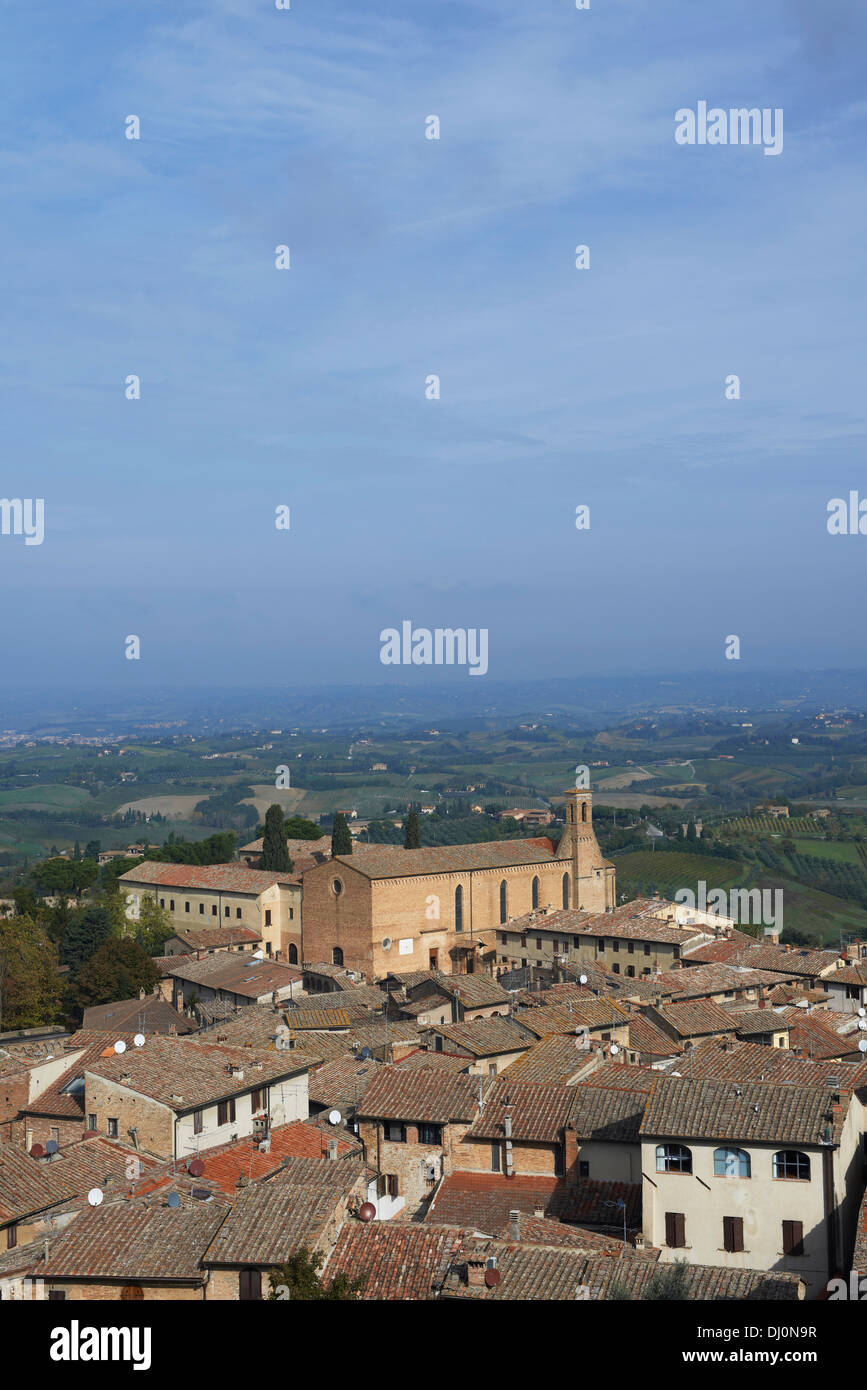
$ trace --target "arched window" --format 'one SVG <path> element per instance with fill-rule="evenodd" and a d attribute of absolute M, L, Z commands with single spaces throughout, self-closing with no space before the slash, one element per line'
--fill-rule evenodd
<path fill-rule="evenodd" d="M 506 881 L 502 880 L 500 886 L 499 895 L 500 917 L 500 923 L 505 923 L 507 920 L 507 888 Z"/>
<path fill-rule="evenodd" d="M 344 962 L 343 952 L 341 948 L 335 946 L 332 951 L 332 964 L 338 966 L 343 966 Z"/>
<path fill-rule="evenodd" d="M 570 877 L 568 873 L 564 873 L 562 880 L 562 905 L 564 909 L 569 909 L 570 905 Z"/>
<path fill-rule="evenodd" d="M 581 808 L 581 818 L 582 822 L 587 822 L 587 803 L 582 801 Z"/>
<path fill-rule="evenodd" d="M 751 1162 L 749 1154 L 742 1149 L 719 1147 L 714 1152 L 714 1174 L 719 1176 L 747 1178 L 751 1177 Z"/>
<path fill-rule="evenodd" d="M 289 947 L 289 964 L 298 965 L 298 950 L 296 945 L 293 942 Z"/>
<path fill-rule="evenodd" d="M 463 928 L 463 892 L 462 885 L 458 885 L 455 890 L 455 899 L 454 903 L 455 919 L 455 932 L 462 932 Z"/>
<path fill-rule="evenodd" d="M 569 807 L 569 818 L 570 822 L 575 822 L 575 808 L 574 803 L 570 802 Z"/>
<path fill-rule="evenodd" d="M 692 1173 L 692 1158 L 691 1151 L 685 1146 L 678 1144 L 657 1145 L 656 1154 L 656 1171 L 671 1173 Z"/>
<path fill-rule="evenodd" d="M 800 1151 L 786 1150 L 774 1153 L 773 1164 L 773 1174 L 774 1178 L 806 1181 L 810 1181 L 810 1161 L 807 1155 Z"/>
<path fill-rule="evenodd" d="M 533 909 L 538 909 L 539 905 L 539 880 L 538 876 L 534 876 L 532 883 L 532 897 L 531 904 Z"/>

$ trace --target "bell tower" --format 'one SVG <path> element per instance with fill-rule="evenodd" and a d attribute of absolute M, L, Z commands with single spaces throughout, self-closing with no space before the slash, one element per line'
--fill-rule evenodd
<path fill-rule="evenodd" d="M 569 860 L 571 883 L 570 900 L 574 910 L 609 911 L 615 906 L 614 866 L 603 858 L 593 829 L 592 812 L 592 793 L 589 789 L 575 787 L 566 791 L 565 822 L 564 830 L 557 854 L 558 860 Z"/>

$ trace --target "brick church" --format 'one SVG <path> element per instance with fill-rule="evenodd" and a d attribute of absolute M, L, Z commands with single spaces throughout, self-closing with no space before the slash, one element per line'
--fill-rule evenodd
<path fill-rule="evenodd" d="M 592 824 L 592 794 L 585 790 L 567 790 L 565 830 L 558 845 L 546 837 L 406 850 L 397 846 L 355 844 L 351 856 L 339 856 L 305 871 L 303 878 L 303 952 L 305 961 L 341 964 L 372 980 L 389 974 L 436 969 L 451 974 L 493 969 L 497 935 L 511 920 L 532 912 L 570 908 L 599 913 L 615 907 L 615 868 L 602 856 Z"/>

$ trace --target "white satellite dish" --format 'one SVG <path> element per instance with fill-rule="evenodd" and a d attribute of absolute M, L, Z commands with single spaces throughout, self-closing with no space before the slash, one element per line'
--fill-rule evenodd
<path fill-rule="evenodd" d="M 133 1040 L 136 1047 L 139 1048 L 145 1045 L 145 1035 L 139 1033 L 135 1035 Z"/>
<path fill-rule="evenodd" d="M 615 1055 L 619 1053 L 619 1047 L 616 1043 L 612 1043 L 610 1050 L 610 1055 Z"/>
<path fill-rule="evenodd" d="M 126 1044 L 123 1040 L 118 1040 L 114 1045 L 114 1051 L 118 1054 L 122 1054 L 126 1049 Z"/>
<path fill-rule="evenodd" d="M 335 1125 L 340 1124 L 342 1120 L 342 1116 L 340 1111 L 336 1109 L 332 1109 L 329 1113 L 328 1118 L 330 1124 Z"/>
<path fill-rule="evenodd" d="M 858 1026 L 859 1030 L 863 1030 L 867 1029 L 867 1019 L 858 1019 Z"/>
<path fill-rule="evenodd" d="M 101 1189 L 97 1187 L 95 1187 L 88 1192 L 88 1203 L 93 1207 L 97 1207 L 102 1204 L 103 1198 L 103 1193 Z"/>
<path fill-rule="evenodd" d="M 252 953 L 251 960 L 259 962 L 263 960 L 264 956 L 262 951 L 257 951 Z"/>
<path fill-rule="evenodd" d="M 858 1045 L 860 1052 L 867 1052 L 867 1039 L 861 1039 Z"/>
<path fill-rule="evenodd" d="M 867 1009 L 860 1007 L 857 1012 L 860 1017 L 864 1017 L 867 1016 Z"/>
<path fill-rule="evenodd" d="M 584 985 L 588 982 L 588 977 L 583 974 L 579 978 L 579 984 Z"/>

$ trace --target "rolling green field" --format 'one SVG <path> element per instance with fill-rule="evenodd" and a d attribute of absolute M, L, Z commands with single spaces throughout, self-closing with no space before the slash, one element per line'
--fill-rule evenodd
<path fill-rule="evenodd" d="M 858 864 L 862 862 L 862 858 L 858 851 L 858 845 L 853 842 L 840 842 L 832 840 L 823 841 L 812 838 L 795 837 L 795 843 L 798 853 L 813 857 L 837 860 L 843 862 Z"/>
<path fill-rule="evenodd" d="M 664 897 L 672 897 L 676 890 L 684 888 L 695 890 L 698 882 L 703 879 L 709 891 L 716 888 L 742 887 L 749 886 L 751 871 L 740 861 L 674 851 L 654 850 L 650 851 L 633 851 L 614 855 L 611 860 L 616 869 L 618 899 L 622 891 L 633 897 L 644 886 L 652 887 Z"/>

